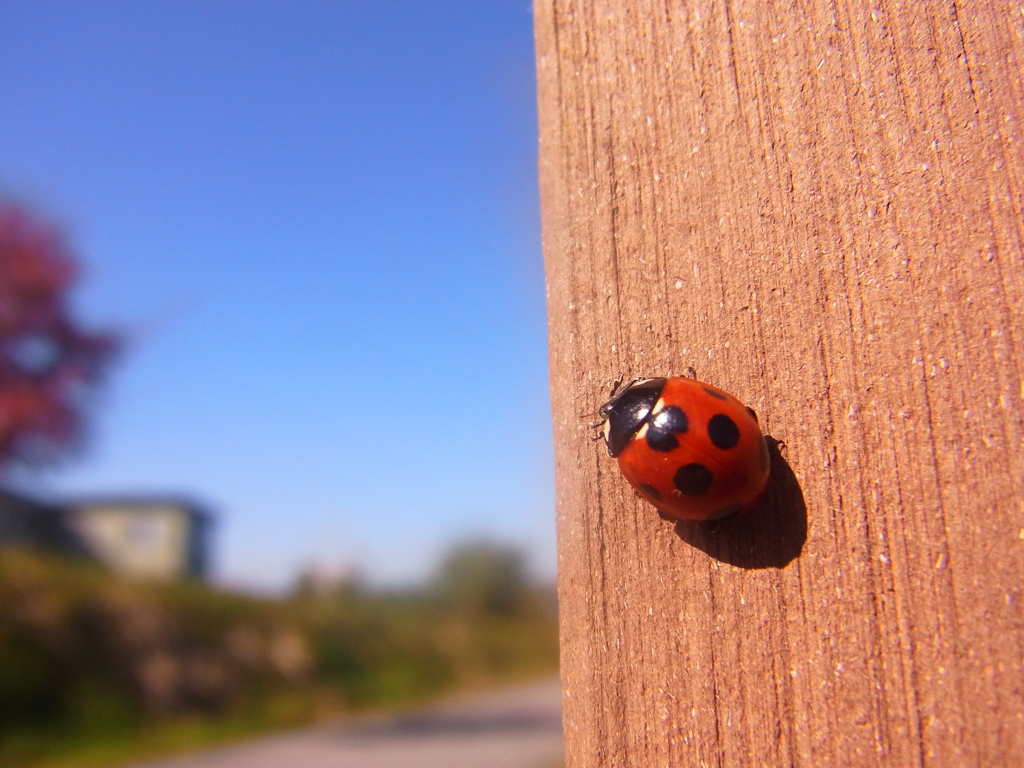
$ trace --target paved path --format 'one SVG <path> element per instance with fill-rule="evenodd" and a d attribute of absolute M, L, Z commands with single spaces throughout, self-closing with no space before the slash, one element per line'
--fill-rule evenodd
<path fill-rule="evenodd" d="M 563 758 L 559 683 L 555 680 L 453 701 L 419 712 L 396 717 L 367 719 L 352 723 L 324 725 L 206 752 L 146 763 L 135 768 L 556 768 Z"/>

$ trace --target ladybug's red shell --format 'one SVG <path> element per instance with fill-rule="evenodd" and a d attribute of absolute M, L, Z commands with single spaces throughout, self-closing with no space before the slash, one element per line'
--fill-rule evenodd
<path fill-rule="evenodd" d="M 633 487 L 667 517 L 680 520 L 706 521 L 753 509 L 762 498 L 769 474 L 769 453 L 755 413 L 723 390 L 692 379 L 675 377 L 638 380 L 625 388 L 599 409 L 606 421 L 604 433 L 610 455 L 616 457 L 622 472 Z"/>

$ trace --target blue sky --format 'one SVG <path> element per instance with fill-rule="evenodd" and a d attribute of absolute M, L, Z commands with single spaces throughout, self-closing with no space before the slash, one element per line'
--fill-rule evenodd
<path fill-rule="evenodd" d="M 31 480 L 32 489 L 51 496 L 186 493 L 201 499 L 218 512 L 215 558 L 219 580 L 269 589 L 284 586 L 303 565 L 354 566 L 373 581 L 395 583 L 421 577 L 451 541 L 483 533 L 528 547 L 540 574 L 554 574 L 553 478 L 546 372 L 546 335 L 536 176 L 536 124 L 531 14 L 529 0 L 385 1 L 0 0 L 0 194 L 22 200 L 65 227 L 86 268 L 73 300 L 81 318 L 93 327 L 115 327 L 130 343 L 102 398 L 88 451 L 71 464 Z"/>

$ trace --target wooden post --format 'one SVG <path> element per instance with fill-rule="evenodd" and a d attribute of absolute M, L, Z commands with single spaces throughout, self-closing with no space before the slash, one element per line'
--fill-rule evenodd
<path fill-rule="evenodd" d="M 1024 129 L 1024 12 L 1007 0 L 801 0 L 795 4 L 730 0 L 536 0 L 544 244 L 549 292 L 551 382 L 556 446 L 564 713 L 568 766 L 1024 766 L 1024 375 Z M 680 374 L 688 367 L 753 406 L 768 434 L 785 442 L 773 460 L 772 492 L 759 514 L 712 528 L 673 528 L 632 492 L 587 427 L 616 376 Z"/>

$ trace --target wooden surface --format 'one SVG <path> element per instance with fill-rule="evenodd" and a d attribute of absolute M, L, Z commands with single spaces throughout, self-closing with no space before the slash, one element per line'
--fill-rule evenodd
<path fill-rule="evenodd" d="M 1024 187 L 1024 12 L 1011 2 L 677 2 L 673 0 L 536 0 L 544 246 L 549 288 L 551 384 L 556 458 L 567 766 L 1024 766 L 1024 458 L 1022 194 Z M 753 406 L 769 434 L 785 443 L 775 457 L 769 501 L 755 518 L 710 528 L 672 528 L 631 491 L 587 426 L 617 376 L 682 374 L 687 367 Z"/>

